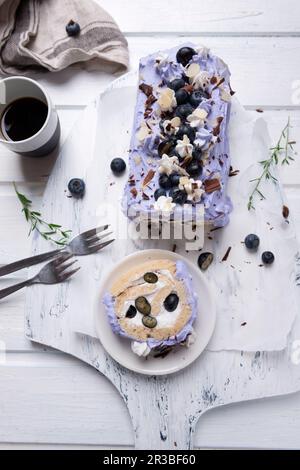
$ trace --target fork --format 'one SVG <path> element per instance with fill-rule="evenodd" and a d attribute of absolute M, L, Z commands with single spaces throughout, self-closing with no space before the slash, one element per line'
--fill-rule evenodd
<path fill-rule="evenodd" d="M 76 260 L 66 263 L 69 259 L 74 256 L 71 254 L 63 254 L 44 266 L 40 271 L 40 272 L 30 279 L 0 290 L 0 300 L 19 290 L 26 286 L 29 286 L 35 284 L 55 284 L 60 283 L 65 281 L 75 274 L 80 268 L 80 267 L 74 269 L 70 271 L 67 270 L 78 261 Z"/>
<path fill-rule="evenodd" d="M 22 269 L 28 267 L 32 266 L 51 259 L 55 256 L 61 253 L 69 253 L 76 256 L 80 256 L 92 254 L 97 252 L 114 241 L 114 239 L 100 242 L 105 238 L 114 232 L 101 233 L 108 229 L 109 225 L 103 225 L 84 232 L 74 238 L 64 247 L 49 252 L 34 256 L 15 262 L 0 267 L 0 277 Z"/>

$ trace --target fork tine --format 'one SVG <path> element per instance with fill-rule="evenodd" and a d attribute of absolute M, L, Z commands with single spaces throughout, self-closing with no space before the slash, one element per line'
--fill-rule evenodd
<path fill-rule="evenodd" d="M 89 246 L 96 243 L 98 241 L 100 241 L 108 236 L 113 234 L 112 230 L 111 232 L 108 232 L 100 236 L 96 235 L 92 237 L 87 239 L 87 242 Z"/>
<path fill-rule="evenodd" d="M 96 253 L 97 252 L 103 248 L 107 246 L 116 240 L 114 239 L 107 241 L 102 243 L 91 246 L 89 246 L 87 253 L 90 254 Z"/>
<path fill-rule="evenodd" d="M 87 238 L 97 234 L 97 233 L 101 232 L 105 230 L 109 227 L 109 224 L 101 226 L 100 226 L 89 230 L 78 235 L 86 239 Z"/>
<path fill-rule="evenodd" d="M 57 267 L 61 265 L 63 263 L 67 261 L 74 256 L 73 255 L 72 253 L 63 253 L 65 254 L 61 254 L 53 260 L 53 264 Z"/>
<path fill-rule="evenodd" d="M 71 271 L 60 274 L 59 279 L 60 277 L 61 282 L 63 282 L 70 278 L 72 276 L 77 272 L 80 270 L 80 265 L 79 267 Z"/>
<path fill-rule="evenodd" d="M 63 264 L 59 265 L 60 266 L 56 268 L 56 272 L 59 274 L 60 274 L 66 270 L 68 268 L 74 264 L 78 262 L 78 261 L 76 258 L 75 260 L 67 264 Z"/>

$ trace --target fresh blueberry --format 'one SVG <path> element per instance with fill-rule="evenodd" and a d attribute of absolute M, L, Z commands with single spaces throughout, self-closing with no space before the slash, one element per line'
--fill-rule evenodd
<path fill-rule="evenodd" d="M 177 294 L 173 293 L 170 293 L 166 298 L 164 302 L 164 306 L 165 308 L 168 312 L 172 312 L 176 310 L 177 307 L 179 302 L 179 298 Z"/>
<path fill-rule="evenodd" d="M 111 165 L 110 165 L 112 172 L 116 175 L 121 175 L 126 169 L 126 165 L 125 161 L 121 158 L 115 158 L 111 161 Z"/>
<path fill-rule="evenodd" d="M 198 259 L 198 265 L 201 270 L 206 270 L 212 262 L 213 260 L 213 253 L 207 252 L 203 252 L 205 253 L 201 253 Z"/>
<path fill-rule="evenodd" d="M 172 188 L 169 193 L 169 195 L 174 203 L 182 205 L 185 204 L 185 203 L 187 199 L 187 193 L 183 190 L 178 189 L 180 188 Z"/>
<path fill-rule="evenodd" d="M 176 134 L 176 138 L 179 140 L 182 140 L 185 134 L 189 139 L 192 144 L 193 143 L 195 139 L 196 134 L 194 128 L 188 125 L 181 125 Z"/>
<path fill-rule="evenodd" d="M 273 263 L 275 258 L 273 253 L 269 251 L 266 251 L 262 253 L 262 261 L 263 263 L 268 265 Z"/>
<path fill-rule="evenodd" d="M 201 175 L 202 171 L 202 166 L 196 161 L 192 161 L 186 168 L 186 170 L 192 178 L 193 177 L 197 177 Z"/>
<path fill-rule="evenodd" d="M 177 91 L 181 88 L 185 86 L 185 81 L 182 79 L 174 79 L 174 80 L 168 83 L 168 87 L 176 92 Z"/>
<path fill-rule="evenodd" d="M 198 107 L 199 105 L 203 100 L 203 99 L 207 97 L 207 95 L 202 90 L 198 90 L 191 93 L 191 94 L 189 97 L 189 101 L 193 107 Z"/>
<path fill-rule="evenodd" d="M 159 184 L 161 188 L 166 189 L 170 189 L 171 185 L 170 179 L 166 174 L 162 174 L 159 178 Z"/>
<path fill-rule="evenodd" d="M 172 187 L 176 187 L 180 184 L 179 183 L 181 176 L 179 174 L 175 173 L 174 173 L 170 176 L 170 180 Z"/>
<path fill-rule="evenodd" d="M 179 117 L 182 121 L 185 121 L 188 116 L 193 113 L 194 109 L 190 103 L 185 103 L 187 104 L 180 105 L 176 108 L 175 115 Z"/>
<path fill-rule="evenodd" d="M 137 313 L 137 309 L 132 305 L 131 304 L 127 311 L 125 316 L 128 318 L 133 318 L 135 317 Z"/>
<path fill-rule="evenodd" d="M 74 178 L 70 180 L 68 184 L 68 188 L 70 192 L 73 196 L 80 197 L 81 197 L 84 195 L 85 189 L 85 184 L 83 180 L 78 178 Z"/>
<path fill-rule="evenodd" d="M 193 56 L 197 54 L 195 50 L 193 48 L 189 47 L 183 47 L 179 49 L 176 55 L 176 59 L 178 63 L 180 63 L 184 66 L 186 66 Z"/>
<path fill-rule="evenodd" d="M 154 193 L 154 199 L 157 200 L 160 198 L 158 197 L 165 196 L 166 196 L 166 191 L 164 189 L 160 188 L 158 188 Z"/>
<path fill-rule="evenodd" d="M 69 37 L 70 36 L 77 36 L 80 32 L 80 25 L 72 20 L 70 20 L 68 24 L 66 26 L 66 31 Z"/>
<path fill-rule="evenodd" d="M 177 103 L 177 105 L 181 105 L 187 103 L 189 100 L 189 93 L 185 90 L 182 88 L 183 89 L 179 89 L 175 94 L 175 96 Z"/>
<path fill-rule="evenodd" d="M 158 155 L 161 157 L 165 154 L 169 155 L 170 151 L 175 147 L 176 143 L 177 142 L 173 139 L 171 138 L 168 140 L 162 140 L 158 146 Z"/>
<path fill-rule="evenodd" d="M 194 146 L 192 153 L 193 159 L 198 162 L 201 162 L 202 156 L 202 152 L 200 147 L 196 146 Z"/>
<path fill-rule="evenodd" d="M 258 236 L 254 234 L 250 234 L 246 236 L 244 242 L 247 249 L 251 250 L 255 250 L 258 248 L 260 241 Z"/>

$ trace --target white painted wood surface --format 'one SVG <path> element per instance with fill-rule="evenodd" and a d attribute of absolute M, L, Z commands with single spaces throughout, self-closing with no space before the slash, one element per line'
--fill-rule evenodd
<path fill-rule="evenodd" d="M 151 2 L 161 14 L 150 21 L 147 11 L 149 1 L 128 1 L 99 2 L 117 18 L 129 41 L 133 68 L 140 55 L 183 41 L 182 36 L 191 35 L 210 46 L 228 62 L 232 70 L 234 86 L 241 101 L 252 109 L 263 108 L 274 139 L 290 113 L 295 128 L 293 132 L 296 140 L 300 130 L 299 102 L 292 102 L 292 86 L 300 77 L 300 61 L 297 55 L 299 48 L 299 5 L 297 1 L 249 1 L 207 2 L 201 7 L 198 1 L 190 1 L 188 12 L 183 1 L 176 1 L 172 7 L 172 17 L 161 2 Z M 5 398 L 1 403 L 1 418 L 0 441 L 3 445 L 17 443 L 59 445 L 133 446 L 133 435 L 127 411 L 116 391 L 95 371 L 58 353 L 33 345 L 24 338 L 23 327 L 24 294 L 21 292 L 0 307 L 0 340 L 7 344 L 7 366 L 0 368 L 0 392 Z M 296 395 L 262 402 L 248 403 L 218 409 L 203 416 L 195 436 L 195 446 L 262 447 L 299 448 L 300 408 L 300 395 Z M 22 188 L 32 196 L 36 206 L 40 203 L 48 168 L 46 162 L 36 164 L 33 172 L 32 165 L 14 155 L 8 155 L 0 149 L 0 251 L 2 259 L 10 253 L 17 257 L 29 254 L 30 244 L 26 237 L 27 226 L 21 217 L 10 183 L 14 180 L 22 183 Z M 96 73 L 66 71 L 43 80 L 58 106 L 65 136 L 81 108 L 113 78 Z M 285 171 L 284 179 L 291 209 L 300 233 L 299 174 L 299 163 Z M 62 406 L 56 410 L 49 405 L 57 393 Z M 34 422 L 32 416 L 43 410 L 43 426 Z M 74 386 L 74 377 L 78 378 L 77 385 L 85 388 L 80 395 L 80 408 L 77 391 Z M 54 375 L 47 376 L 48 366 Z M 4 286 L 7 280 L 1 280 L 0 286 Z M 94 425 L 98 432 L 90 432 Z M 106 387 L 111 387 L 105 396 Z M 57 386 L 52 388 L 52 380 Z M 106 406 L 100 407 L 102 400 Z"/>

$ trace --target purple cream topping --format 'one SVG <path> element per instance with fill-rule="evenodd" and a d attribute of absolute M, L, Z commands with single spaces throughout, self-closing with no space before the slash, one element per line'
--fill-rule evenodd
<path fill-rule="evenodd" d="M 230 103 L 221 97 L 221 88 L 214 82 L 207 85 L 206 90 L 210 95 L 208 99 L 204 99 L 198 107 L 208 112 L 205 126 L 197 129 L 196 142 L 203 150 L 208 149 L 209 155 L 199 179 L 203 181 L 219 177 L 221 185 L 221 189 L 210 193 L 205 191 L 200 202 L 192 204 L 195 211 L 198 204 L 204 204 L 205 212 L 205 220 L 218 227 L 225 226 L 229 221 L 229 214 L 232 209 L 232 203 L 225 193 L 230 169 L 229 146 L 227 134 L 230 111 Z M 134 218 L 141 213 L 150 214 L 154 209 L 154 192 L 159 186 L 158 181 L 159 175 L 158 168 L 160 160 L 158 156 L 157 149 L 161 132 L 156 114 L 159 108 L 157 102 L 152 104 L 153 111 L 152 116 L 157 121 L 152 126 L 152 133 L 141 143 L 137 138 L 141 123 L 145 121 L 144 115 L 146 95 L 139 89 L 137 97 L 134 122 L 130 147 L 130 155 L 129 159 L 130 173 L 129 181 L 126 185 L 122 202 L 123 209 L 129 218 Z M 140 60 L 140 72 L 139 85 L 144 83 L 153 87 L 153 94 L 156 98 L 158 90 L 164 90 L 171 79 L 183 77 L 184 67 L 176 61 L 176 54 L 179 47 L 166 51 L 169 60 L 162 60 L 161 65 L 157 67 L 157 59 L 160 55 L 156 53 Z M 230 73 L 225 63 L 216 56 L 204 50 L 194 55 L 190 62 L 199 64 L 202 71 L 207 71 L 211 76 L 223 81 L 222 88 L 230 95 Z M 143 186 L 143 178 L 151 169 L 155 171 L 155 175 L 145 190 Z M 213 136 L 216 119 L 222 117 L 218 137 Z M 210 146 L 211 141 L 214 137 L 214 145 Z M 183 45 L 194 47 L 193 43 Z M 177 203 L 176 208 L 183 209 Z M 176 209 L 174 215 L 176 219 Z"/>
<path fill-rule="evenodd" d="M 193 290 L 192 279 L 185 263 L 181 261 L 176 261 L 176 278 L 184 283 L 186 291 L 186 296 L 188 304 L 191 308 L 191 315 L 184 327 L 177 335 L 169 338 L 167 340 L 161 341 L 151 338 L 147 340 L 147 345 L 152 349 L 163 346 L 173 346 L 184 341 L 191 332 L 192 330 L 192 326 L 196 318 L 198 310 L 197 309 L 197 297 Z M 121 327 L 117 318 L 114 307 L 115 301 L 114 297 L 107 293 L 103 296 L 103 302 L 105 306 L 108 319 L 114 333 L 120 336 L 136 341 L 136 339 L 127 334 Z"/>

